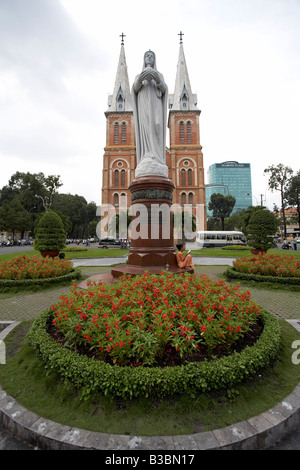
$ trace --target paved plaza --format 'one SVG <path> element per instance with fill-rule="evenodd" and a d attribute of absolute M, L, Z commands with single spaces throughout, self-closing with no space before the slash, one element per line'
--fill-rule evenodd
<path fill-rule="evenodd" d="M 18 294 L 0 300 L 0 321 L 15 321 L 30 320 L 35 318 L 46 308 L 59 301 L 60 296 L 69 292 L 70 286 L 56 286 L 40 292 Z M 300 318 L 300 297 L 299 292 L 270 291 L 259 288 L 252 287 L 246 289 L 250 290 L 251 298 L 257 303 L 276 316 L 288 320 L 296 320 Z M 92 259 L 81 259 L 73 260 L 74 267 L 79 266 L 82 273 L 87 277 L 102 273 L 110 272 L 110 265 L 115 264 L 124 263 L 125 258 L 96 258 Z M 207 274 L 213 279 L 217 279 L 225 270 L 227 266 L 232 266 L 232 259 L 224 258 L 200 258 L 193 258 L 195 265 L 195 273 L 202 273 Z"/>
<path fill-rule="evenodd" d="M 61 295 L 69 293 L 71 286 L 58 286 L 37 292 L 17 294 L 13 296 L 8 295 L 0 300 L 0 321 L 15 321 L 34 320 L 45 309 L 58 302 Z M 247 287 L 254 301 L 279 318 L 290 321 L 300 332 L 300 297 L 299 292 L 268 290 L 255 287 Z M 109 273 L 111 264 L 125 263 L 126 258 L 100 258 L 96 259 L 83 259 L 73 260 L 74 267 L 79 266 L 83 275 L 89 277 L 104 273 Z M 200 258 L 195 259 L 195 274 L 206 274 L 213 280 L 222 276 L 227 266 L 231 266 L 233 259 Z M 10 435 L 0 426 L 0 449 L 31 449 L 32 447 Z M 182 445 L 193 446 L 188 448 L 193 448 L 202 445 L 213 445 L 211 439 L 217 439 L 219 444 L 224 439 L 232 439 L 232 435 L 219 434 L 217 429 L 213 435 L 208 432 L 204 443 L 192 443 L 193 436 L 186 436 Z M 282 445 L 284 449 L 300 449 L 300 430 L 288 434 Z M 257 426 L 264 424 L 256 417 L 250 427 L 256 430 L 251 436 L 252 440 L 258 438 L 259 431 Z M 298 414 L 300 408 L 300 386 L 298 384 L 295 409 Z M 238 431 L 242 433 L 249 432 L 248 428 L 242 428 Z M 249 421 L 240 423 L 239 425 L 249 427 Z M 120 445 L 128 446 L 131 441 L 122 442 Z M 173 448 L 165 443 L 167 449 Z M 176 441 L 173 445 L 176 450 Z M 146 445 L 144 441 L 141 446 Z"/>

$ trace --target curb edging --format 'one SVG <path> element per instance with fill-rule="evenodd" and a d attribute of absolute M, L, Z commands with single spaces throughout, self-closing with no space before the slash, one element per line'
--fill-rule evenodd
<path fill-rule="evenodd" d="M 137 436 L 110 434 L 90 431 L 57 423 L 39 416 L 35 413 L 28 410 L 10 396 L 0 387 L 0 424 L 11 434 L 29 444 L 43 450 L 149 450 L 171 450 L 175 451 L 190 450 L 259 450 L 266 449 L 271 446 L 300 424 L 300 382 L 291 394 L 271 409 L 256 416 L 221 429 L 188 435 L 162 436 Z"/>

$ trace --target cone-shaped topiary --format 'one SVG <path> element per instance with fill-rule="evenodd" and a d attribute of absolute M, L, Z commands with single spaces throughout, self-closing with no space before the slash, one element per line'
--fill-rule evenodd
<path fill-rule="evenodd" d="M 34 247 L 36 250 L 40 251 L 43 256 L 44 252 L 51 251 L 58 252 L 65 247 L 66 236 L 63 224 L 61 218 L 54 211 L 48 210 L 42 217 L 38 224 L 35 236 Z"/>

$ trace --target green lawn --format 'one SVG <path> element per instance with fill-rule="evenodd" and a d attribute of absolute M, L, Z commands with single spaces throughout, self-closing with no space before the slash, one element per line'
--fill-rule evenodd
<path fill-rule="evenodd" d="M 226 257 L 233 258 L 249 256 L 251 255 L 250 249 L 244 250 L 227 250 L 220 248 L 203 248 L 198 250 L 192 250 L 191 252 L 192 256 L 209 257 Z M 274 249 L 270 249 L 266 254 L 282 255 L 286 255 L 293 256 L 300 259 L 300 249 L 297 251 L 290 250 Z"/>
<path fill-rule="evenodd" d="M 94 247 L 85 250 L 76 252 L 76 251 L 71 252 L 65 251 L 65 257 L 69 259 L 72 258 L 91 258 L 114 257 L 125 257 L 130 251 L 125 249 L 111 248 L 105 249 Z M 251 255 L 250 249 L 248 250 L 224 250 L 221 248 L 204 248 L 197 250 L 192 250 L 192 256 L 203 257 L 221 257 L 234 258 L 247 256 Z M 40 252 L 33 250 L 31 251 L 26 251 L 18 253 L 9 253 L 0 255 L 0 262 L 7 261 L 18 256 L 32 256 Z M 292 256 L 300 259 L 300 249 L 299 251 L 276 249 L 270 249 L 267 254 L 276 254 Z"/>
<path fill-rule="evenodd" d="M 31 323 L 24 322 L 13 330 L 6 340 L 6 347 L 8 356 L 6 365 L 0 365 L 0 382 L 5 391 L 24 406 L 41 416 L 63 424 L 99 432 L 139 435 L 166 435 L 187 434 L 221 428 L 257 415 L 271 408 L 291 393 L 300 380 L 300 366 L 292 364 L 291 357 L 292 353 L 291 344 L 300 337 L 299 332 L 282 319 L 282 343 L 281 354 L 274 367 L 262 371 L 256 376 L 230 390 L 200 394 L 193 399 L 187 395 L 171 399 L 145 398 L 127 401 L 121 400 L 111 400 L 105 397 L 95 396 L 91 400 L 81 401 L 79 392 L 74 391 L 70 385 L 61 382 L 54 374 L 50 374 L 23 339 Z"/>
<path fill-rule="evenodd" d="M 87 250 L 81 251 L 75 252 L 77 251 L 70 252 L 62 250 L 65 254 L 65 258 L 71 259 L 84 258 L 120 257 L 126 256 L 129 252 L 129 250 L 121 249 L 113 249 L 115 248 L 108 249 L 94 248 L 90 248 Z M 0 262 L 8 261 L 16 257 L 25 255 L 23 256 L 30 257 L 40 253 L 35 250 L 30 251 L 26 251 L 17 253 L 9 253 L 9 251 L 5 254 L 0 254 Z"/>

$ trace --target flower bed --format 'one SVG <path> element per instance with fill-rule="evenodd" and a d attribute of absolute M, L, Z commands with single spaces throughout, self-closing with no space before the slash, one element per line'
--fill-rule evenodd
<path fill-rule="evenodd" d="M 31 256 L 33 257 L 20 256 L 6 262 L 0 264 L 0 287 L 4 287 L 26 285 L 49 283 L 65 280 L 69 280 L 78 278 L 80 274 L 78 270 L 74 270 L 72 264 L 69 260 L 62 260 L 58 258 L 43 258 L 38 255 Z"/>
<path fill-rule="evenodd" d="M 59 332 L 63 334 L 69 344 L 76 348 L 84 346 L 92 351 L 96 357 L 119 365 L 136 364 L 148 365 L 158 363 L 170 347 L 183 358 L 198 351 L 202 345 L 210 351 L 216 351 L 220 345 L 228 351 L 236 341 L 247 333 L 260 315 L 260 309 L 250 298 L 250 292 L 240 292 L 236 286 L 226 286 L 223 281 L 213 282 L 204 275 L 200 278 L 186 274 L 176 276 L 165 273 L 157 276 L 146 273 L 133 279 L 124 277 L 119 284 L 108 286 L 102 283 L 92 286 L 85 292 L 74 287 L 69 296 L 64 296 L 60 303 L 52 306 L 54 314 L 53 323 Z"/>
<path fill-rule="evenodd" d="M 271 364 L 276 358 L 280 349 L 280 329 L 278 319 L 265 311 L 261 311 L 261 316 L 264 326 L 261 336 L 252 347 L 246 347 L 240 352 L 235 352 L 229 356 L 219 358 L 215 357 L 211 361 L 191 362 L 185 365 L 170 367 L 150 367 L 114 366 L 102 361 L 97 361 L 85 355 L 80 355 L 54 340 L 47 332 L 50 323 L 53 318 L 53 311 L 49 309 L 43 312 L 35 321 L 28 335 L 29 343 L 45 363 L 46 368 L 55 372 L 64 380 L 69 381 L 76 389 L 81 389 L 83 398 L 87 398 L 96 392 L 115 398 L 131 399 L 137 397 L 155 395 L 160 397 L 184 394 L 194 396 L 198 393 L 221 389 L 226 389 L 234 386 Z"/>
<path fill-rule="evenodd" d="M 226 272 L 227 278 L 232 279 L 254 280 L 262 282 L 273 282 L 297 285 L 300 285 L 300 260 L 298 260 L 294 257 L 289 255 L 270 255 L 261 253 L 261 254 L 249 257 L 241 258 L 233 262 L 233 268 L 228 268 Z"/>
<path fill-rule="evenodd" d="M 86 393 L 98 392 L 127 398 L 155 393 L 163 395 L 209 390 L 233 385 L 270 362 L 277 355 L 280 339 L 278 321 L 262 310 L 249 299 L 249 292 L 239 292 L 237 287 L 227 286 L 221 281 L 213 282 L 204 276 L 200 278 L 188 274 L 174 276 L 164 272 L 160 277 L 147 274 L 134 278 L 124 278 L 116 285 L 92 285 L 88 291 L 78 291 L 75 285 L 70 295 L 61 297 L 61 302 L 51 307 L 35 322 L 29 335 L 30 343 L 41 355 L 47 366 L 59 372 L 62 376 L 71 380 L 75 386 L 83 387 Z M 253 346 L 235 350 L 237 345 L 259 325 L 263 325 L 262 332 Z M 167 361 L 171 356 L 175 358 L 177 362 Z M 53 326 L 58 335 L 52 335 Z"/>

